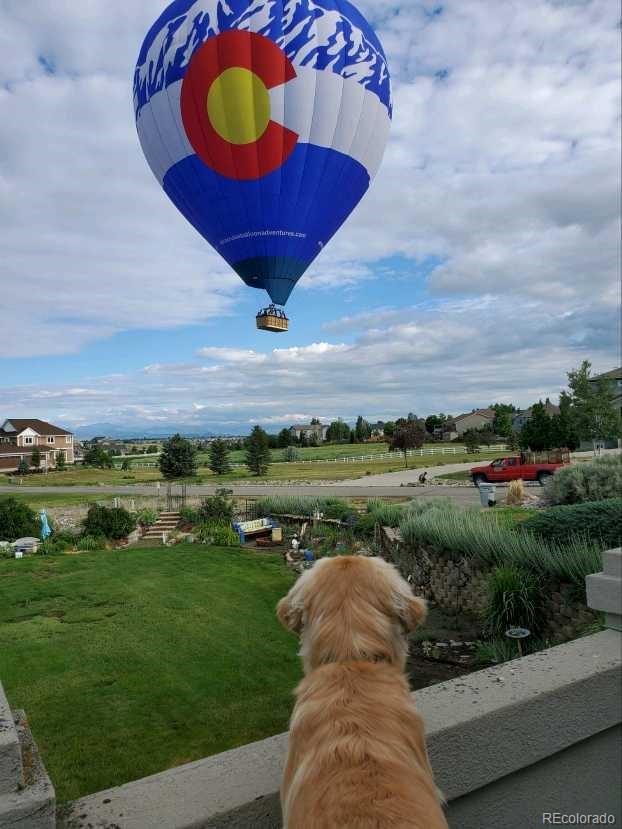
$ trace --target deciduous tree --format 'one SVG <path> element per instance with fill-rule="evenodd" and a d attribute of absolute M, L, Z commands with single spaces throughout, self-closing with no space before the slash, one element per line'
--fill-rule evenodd
<path fill-rule="evenodd" d="M 426 433 L 423 423 L 416 420 L 409 420 L 399 419 L 395 424 L 395 429 L 390 441 L 390 447 L 391 451 L 402 451 L 404 455 L 405 465 L 408 469 L 407 456 L 408 451 L 423 446 Z"/>

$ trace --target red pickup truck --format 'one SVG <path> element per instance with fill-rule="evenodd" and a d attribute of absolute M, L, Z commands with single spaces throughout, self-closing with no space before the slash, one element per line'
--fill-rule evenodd
<path fill-rule="evenodd" d="M 516 456 L 495 459 L 490 465 L 475 467 L 470 470 L 472 481 L 476 486 L 484 482 L 508 482 L 519 479 L 526 481 L 538 481 L 542 486 L 553 475 L 556 470 L 567 464 L 563 462 L 531 463 L 526 463 L 523 458 Z"/>

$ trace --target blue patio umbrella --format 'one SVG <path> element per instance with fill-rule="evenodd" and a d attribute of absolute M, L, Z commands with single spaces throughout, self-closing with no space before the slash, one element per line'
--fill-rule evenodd
<path fill-rule="evenodd" d="M 42 509 L 39 514 L 41 529 L 40 536 L 42 541 L 44 541 L 53 533 L 49 525 L 46 513 L 44 509 Z"/>

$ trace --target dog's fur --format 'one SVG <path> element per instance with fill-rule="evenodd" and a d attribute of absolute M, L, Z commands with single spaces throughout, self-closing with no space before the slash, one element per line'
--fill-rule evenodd
<path fill-rule="evenodd" d="M 341 557 L 320 560 L 313 569 L 305 572 L 277 607 L 278 620 L 301 637 L 301 654 L 306 676 L 296 690 L 296 703 L 290 726 L 289 750 L 281 791 L 284 829 L 447 829 L 426 751 L 423 724 L 415 709 L 404 671 L 407 654 L 406 633 L 413 630 L 426 617 L 425 601 L 413 596 L 409 586 L 393 566 L 379 558 Z"/>

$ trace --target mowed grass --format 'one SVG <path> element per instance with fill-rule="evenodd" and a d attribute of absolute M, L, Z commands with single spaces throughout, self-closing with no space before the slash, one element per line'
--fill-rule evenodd
<path fill-rule="evenodd" d="M 185 545 L 172 548 L 141 549 L 0 561 L 0 675 L 12 708 L 24 708 L 61 802 L 144 776 L 286 730 L 292 705 L 292 691 L 300 676 L 296 639 L 278 625 L 274 606 L 294 581 L 277 556 Z"/>
<path fill-rule="evenodd" d="M 0 493 L 0 500 L 7 498 L 12 498 L 20 502 L 26 503 L 34 509 L 38 509 L 50 507 L 56 507 L 77 506 L 94 503 L 111 501 L 115 497 L 112 493 L 92 494 L 54 493 L 53 491 L 43 494 L 24 491 L 20 491 L 16 488 L 16 492 L 4 493 Z M 134 500 L 139 504 L 141 500 L 140 495 Z"/>
<path fill-rule="evenodd" d="M 125 486 L 137 484 L 154 482 L 162 478 L 161 474 L 158 469 L 141 469 L 125 471 L 114 469 L 104 469 L 76 466 L 61 472 L 54 471 L 46 474 L 33 474 L 24 476 L 23 478 L 0 476 L 0 485 L 14 485 L 16 490 L 22 487 L 86 486 L 108 485 Z M 21 479 L 22 483 L 18 483 Z"/>
<path fill-rule="evenodd" d="M 336 481 L 360 478 L 370 474 L 374 475 L 405 470 L 403 454 L 396 452 L 391 458 L 371 459 L 360 462 L 318 461 L 311 463 L 288 462 L 279 461 L 279 450 L 273 450 L 271 463 L 267 475 L 257 478 L 244 466 L 234 467 L 231 472 L 221 476 L 215 475 L 207 466 L 200 466 L 196 477 L 186 481 L 191 484 L 214 484 L 246 480 L 273 481 Z M 0 483 L 13 483 L 16 490 L 27 487 L 82 486 L 127 486 L 153 483 L 163 479 L 158 469 L 136 469 L 127 471 L 76 467 L 63 472 L 52 472 L 46 475 L 30 475 L 23 477 L 21 487 L 16 484 L 17 478 L 0 479 Z M 465 462 L 477 465 L 500 455 L 498 451 L 482 451 L 475 457 L 465 452 L 456 454 L 413 456 L 408 456 L 408 468 L 413 469 L 427 468 Z M 326 447 L 332 449 L 339 449 L 344 447 Z"/>

